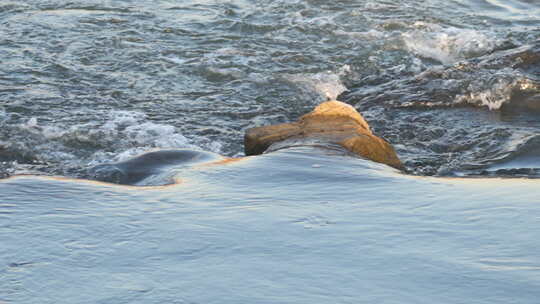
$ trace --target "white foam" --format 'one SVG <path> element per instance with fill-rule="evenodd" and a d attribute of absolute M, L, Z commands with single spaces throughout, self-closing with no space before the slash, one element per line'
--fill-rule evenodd
<path fill-rule="evenodd" d="M 40 124 L 37 118 L 33 117 L 17 126 L 20 136 L 32 137 L 31 145 L 25 146 L 23 150 L 33 151 L 36 157 L 44 161 L 71 161 L 82 160 L 78 152 L 80 146 L 87 146 L 89 151 L 94 151 L 93 153 L 82 157 L 92 164 L 115 161 L 121 161 L 133 156 L 156 149 L 201 149 L 180 133 L 174 125 L 151 122 L 144 113 L 132 111 L 111 111 L 107 115 L 105 120 L 99 121 L 98 120 L 76 124 L 68 125 L 61 123 Z M 219 153 L 221 146 L 217 143 L 207 143 L 206 146 Z"/>
<path fill-rule="evenodd" d="M 146 115 L 144 113 L 129 111 L 113 111 L 109 113 L 109 118 L 106 123 L 103 127 L 109 129 L 114 129 L 127 126 L 136 124 L 145 119 L 146 119 Z"/>
<path fill-rule="evenodd" d="M 383 11 L 387 10 L 396 9 L 397 7 L 397 5 L 381 3 L 379 2 L 377 2 L 369 1 L 365 3 L 364 8 L 365 10 L 372 11 Z"/>
<path fill-rule="evenodd" d="M 478 92 L 469 93 L 468 95 L 457 97 L 460 98 L 466 98 L 469 103 L 478 104 L 486 106 L 491 110 L 496 110 L 501 108 L 503 104 L 509 101 L 511 92 L 511 87 L 509 83 L 499 82 L 491 88 Z"/>
<path fill-rule="evenodd" d="M 238 68 L 221 68 L 210 66 L 203 69 L 205 73 L 209 76 L 224 78 L 242 79 L 246 77 L 246 73 L 240 69 Z"/>
<path fill-rule="evenodd" d="M 122 161 L 134 156 L 156 149 L 176 149 L 180 148 L 199 149 L 194 145 L 172 125 L 161 124 L 148 121 L 144 113 L 128 111 L 114 111 L 110 113 L 110 119 L 95 131 L 103 133 L 110 137 L 108 140 L 114 140 L 118 142 L 116 151 L 123 151 L 113 156 L 113 161 Z M 99 150 L 92 158 L 103 159 L 110 162 L 112 156 L 108 153 L 103 153 Z"/>
<path fill-rule="evenodd" d="M 495 48 L 499 41 L 491 35 L 485 32 L 468 29 L 461 29 L 453 27 L 444 28 L 438 25 L 421 22 L 415 22 L 414 29 L 401 34 L 407 50 L 420 56 L 437 60 L 444 64 L 450 64 L 465 59 L 481 55 L 486 53 Z"/>
<path fill-rule="evenodd" d="M 65 128 L 58 127 L 60 126 L 48 125 L 50 126 L 45 126 L 42 131 L 43 136 L 47 139 L 50 140 L 61 138 L 65 134 L 68 132 Z"/>
<path fill-rule="evenodd" d="M 334 72 L 328 71 L 312 74 L 302 74 L 286 75 L 285 79 L 297 85 L 302 90 L 310 95 L 314 94 L 320 97 L 318 101 L 332 100 L 336 100 L 339 95 L 347 90 L 347 88 L 341 80 L 341 77 L 350 73 L 350 66 L 346 65 Z"/>
<path fill-rule="evenodd" d="M 527 79 L 515 74 L 509 67 L 500 71 L 489 79 L 478 79 L 472 82 L 467 89 L 467 93 L 456 96 L 456 103 L 461 103 L 465 102 L 473 104 L 487 107 L 491 110 L 498 110 L 505 104 L 510 102 L 513 94 L 515 90 L 524 91 L 535 89 L 530 80 Z"/>
<path fill-rule="evenodd" d="M 109 118 L 106 123 L 100 127 L 95 131 L 107 134 L 112 138 L 117 138 L 127 146 L 142 146 L 164 148 L 174 148 L 190 146 L 189 142 L 182 134 L 178 133 L 175 127 L 171 125 L 160 124 L 147 121 L 147 117 L 144 113 L 129 111 L 114 111 L 109 114 Z"/>
<path fill-rule="evenodd" d="M 29 128 L 34 128 L 38 126 L 38 122 L 36 117 L 33 117 L 31 118 L 27 121 L 26 126 Z"/>
<path fill-rule="evenodd" d="M 116 155 L 110 160 L 108 161 L 112 161 L 116 162 L 125 161 L 136 156 L 149 152 L 149 149 L 145 147 L 134 147 L 136 148 L 131 148 L 124 151 Z M 101 157 L 99 158 L 106 159 L 107 159 L 107 157 Z M 93 165 L 98 164 L 97 162 L 92 164 Z M 95 156 L 99 155 L 102 156 L 100 154 L 96 154 Z"/>
<path fill-rule="evenodd" d="M 145 122 L 145 123 L 129 126 L 121 133 L 131 140 L 132 144 L 155 147 L 166 148 L 174 148 L 190 146 L 188 140 L 181 134 L 177 133 L 175 126 L 157 124 L 150 122 Z"/>
<path fill-rule="evenodd" d="M 335 35 L 344 36 L 354 39 L 363 41 L 370 40 L 368 41 L 379 40 L 385 38 L 389 35 L 387 34 L 382 32 L 374 29 L 372 29 L 368 31 L 358 32 L 348 32 L 341 30 L 335 30 L 334 33 Z"/>
<path fill-rule="evenodd" d="M 222 47 L 224 48 L 217 49 L 215 52 L 215 54 L 220 55 L 239 55 L 244 56 L 249 55 L 247 52 L 240 49 L 235 48 L 231 47 Z"/>

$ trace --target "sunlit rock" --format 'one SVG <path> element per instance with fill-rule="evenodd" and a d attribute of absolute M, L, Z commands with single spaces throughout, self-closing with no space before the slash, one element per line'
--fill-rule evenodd
<path fill-rule="evenodd" d="M 320 143 L 337 144 L 362 157 L 400 169 L 404 168 L 394 149 L 389 143 L 373 134 L 363 117 L 350 105 L 337 101 L 329 101 L 319 105 L 311 112 L 301 117 L 297 122 L 252 128 L 246 131 L 244 141 L 246 155 L 254 155 L 261 154 L 267 151 L 275 150 L 275 146 L 284 147 L 303 144 L 310 145 Z"/>

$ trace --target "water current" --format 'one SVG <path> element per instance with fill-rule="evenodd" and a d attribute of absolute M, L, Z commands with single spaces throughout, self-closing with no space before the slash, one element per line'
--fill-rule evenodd
<path fill-rule="evenodd" d="M 539 192 L 540 162 L 540 3 L 535 0 L 89 0 L 40 0 L 0 1 L 0 292 L 0 304 L 29 303 L 418 303 L 537 304 L 540 298 Z M 345 155 L 341 151 L 301 146 L 243 159 L 243 134 L 247 128 L 293 121 L 321 102 L 336 98 L 356 107 L 364 116 L 374 132 L 394 145 L 407 170 L 402 173 L 384 165 Z M 91 179 L 147 187 L 125 186 L 98 182 Z"/>
<path fill-rule="evenodd" d="M 387 166 L 347 156 L 326 155 L 320 151 L 299 148 L 275 152 L 219 165 L 199 165 L 189 170 L 180 168 L 178 184 L 165 187 L 130 187 L 86 181 L 24 176 L 0 180 L 0 302 L 11 303 L 371 303 L 415 304 L 420 303 L 536 304 L 540 296 L 540 273 L 538 179 L 448 178 L 403 175 Z"/>
<path fill-rule="evenodd" d="M 531 109 L 538 109 L 539 69 L 540 6 L 534 1 L 517 0 L 429 1 L 255 1 L 40 1 L 0 1 L 0 175 L 5 176 L 23 173 L 63 175 L 92 178 L 85 169 L 101 163 L 123 160 L 157 148 L 192 148 L 233 156 L 242 156 L 242 138 L 245 128 L 294 120 L 322 101 L 337 97 L 356 106 L 366 117 L 377 133 L 395 144 L 410 173 L 424 175 L 454 175 L 473 168 L 476 175 L 490 165 L 537 147 L 539 118 Z M 522 56 L 504 55 L 505 51 L 535 45 Z M 516 99 L 526 100 L 532 106 L 520 108 Z"/>

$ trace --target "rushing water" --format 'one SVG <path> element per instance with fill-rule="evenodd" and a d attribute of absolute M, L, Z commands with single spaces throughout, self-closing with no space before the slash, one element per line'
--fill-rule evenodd
<path fill-rule="evenodd" d="M 310 1 L 306 0 L 268 1 L 39 1 L 0 1 L 0 148 L 1 174 L 40 173 L 89 177 L 84 168 L 102 163 L 121 160 L 157 148 L 188 148 L 205 150 L 231 156 L 242 156 L 242 135 L 245 128 L 294 120 L 325 99 L 338 97 L 358 107 L 379 134 L 393 142 L 411 173 L 449 175 L 472 167 L 485 166 L 520 152 L 521 146 L 538 136 L 539 116 L 506 120 L 500 110 L 517 95 L 539 100 L 539 51 L 538 47 L 530 52 L 536 57 L 520 67 L 512 60 L 490 60 L 488 65 L 478 63 L 477 57 L 491 54 L 497 57 L 503 50 L 535 44 L 540 36 L 540 6 L 536 1 L 514 0 L 434 1 Z M 426 105 L 480 107 L 481 111 L 431 111 Z"/>
<path fill-rule="evenodd" d="M 540 3 L 535 0 L 331 0 L 95 0 L 77 1 L 44 0 L 0 1 L 0 177 L 32 173 L 0 181 L 0 303 L 529 303 L 540 300 L 539 204 L 540 146 Z M 246 128 L 295 120 L 322 101 L 337 98 L 358 108 L 375 132 L 394 145 L 409 174 L 334 152 L 301 148 L 231 161 L 218 156 L 243 156 L 242 138 Z M 127 160 L 138 154 L 159 150 L 190 149 L 162 154 L 169 162 L 143 167 L 135 159 L 113 167 L 105 164 Z M 75 177 L 143 185 L 179 184 L 163 187 L 130 187 L 35 175 Z M 118 168 L 134 173 L 126 178 Z"/>

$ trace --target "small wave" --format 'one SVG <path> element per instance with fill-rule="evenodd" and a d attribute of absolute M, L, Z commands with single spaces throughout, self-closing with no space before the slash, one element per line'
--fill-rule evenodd
<path fill-rule="evenodd" d="M 315 97 L 317 103 L 326 100 L 336 100 L 338 96 L 347 90 L 347 87 L 342 83 L 341 77 L 350 73 L 350 66 L 345 65 L 336 72 L 329 71 L 312 74 L 302 74 L 284 75 L 286 80 L 298 86 L 306 95 Z"/>
<path fill-rule="evenodd" d="M 512 140 L 502 143 L 498 156 L 484 162 L 488 165 L 483 166 L 479 169 L 459 172 L 459 175 L 470 176 L 492 176 L 519 177 L 540 178 L 540 155 L 539 151 L 540 143 L 540 135 L 536 134 L 529 134 L 527 135 L 517 135 L 512 136 Z"/>
<path fill-rule="evenodd" d="M 488 55 L 461 61 L 449 66 L 435 65 L 414 76 L 387 79 L 380 77 L 381 81 L 365 82 L 342 97 L 346 102 L 354 104 L 363 110 L 363 114 L 374 130 L 394 144 L 402 160 L 412 173 L 422 175 L 473 175 L 537 177 L 540 169 L 539 158 L 536 152 L 529 155 L 527 151 L 538 151 L 538 128 L 540 124 L 540 81 L 537 73 L 540 62 L 538 41 L 531 45 L 497 50 Z M 489 168 L 496 163 L 503 166 Z M 394 111 L 395 107 L 406 111 Z"/>
<path fill-rule="evenodd" d="M 451 107 L 469 105 L 487 108 L 491 110 L 527 109 L 536 111 L 540 110 L 540 81 L 536 75 L 538 70 L 540 59 L 537 44 L 522 47 L 494 52 L 488 55 L 458 62 L 450 66 L 434 66 L 410 77 L 401 77 L 397 79 L 386 79 L 383 74 L 378 81 L 364 81 L 365 85 L 357 87 L 347 94 L 356 100 L 371 104 L 383 103 L 388 106 L 402 108 L 418 108 Z"/>
<path fill-rule="evenodd" d="M 376 2 L 369 1 L 365 3 L 364 8 L 365 10 L 372 11 L 383 11 L 394 10 L 398 8 L 398 5 L 385 3 L 380 3 L 380 1 Z"/>
<path fill-rule="evenodd" d="M 450 64 L 465 59 L 479 56 L 487 53 L 495 48 L 501 41 L 486 32 L 467 29 L 461 29 L 453 27 L 444 28 L 439 25 L 421 22 L 416 22 L 413 30 L 403 33 L 402 38 L 408 51 L 412 52 L 420 56 L 436 60 L 444 64 Z"/>
<path fill-rule="evenodd" d="M 539 20 L 540 12 L 540 7 L 538 1 L 532 0 L 527 1 L 519 0 L 487 0 L 487 6 L 483 7 L 482 13 L 492 17 L 507 21 L 509 20 L 516 21 L 523 21 L 530 22 L 535 20 Z"/>
<path fill-rule="evenodd" d="M 68 125 L 64 123 L 47 121 L 41 118 L 33 117 L 21 123 L 9 126 L 7 132 L 10 136 L 9 140 L 0 142 L 0 158 L 11 163 L 14 167 L 13 172 L 18 173 L 38 170 L 45 166 L 56 166 L 62 163 L 61 170 L 70 170 L 112 161 L 121 161 L 142 153 L 157 149 L 174 149 L 185 148 L 195 150 L 204 149 L 219 153 L 221 152 L 221 144 L 207 139 L 188 139 L 173 125 L 151 122 L 144 113 L 129 111 L 111 111 L 105 119 Z M 57 172 L 63 175 L 67 172 Z"/>
<path fill-rule="evenodd" d="M 514 96 L 521 95 L 527 92 L 536 92 L 539 86 L 532 80 L 517 74 L 514 70 L 509 69 L 505 69 L 495 73 L 494 75 L 487 79 L 479 79 L 472 81 L 467 89 L 468 93 L 456 96 L 455 103 L 467 103 L 480 106 L 485 106 L 491 110 L 500 110 L 504 105 L 508 105 L 512 103 L 518 106 L 521 98 Z"/>
<path fill-rule="evenodd" d="M 335 30 L 334 33 L 335 35 L 348 37 L 354 39 L 366 41 L 365 40 L 371 41 L 384 39 L 388 37 L 388 34 L 374 29 L 370 29 L 372 30 L 362 32 L 352 31 L 351 32 L 340 30 Z"/>

